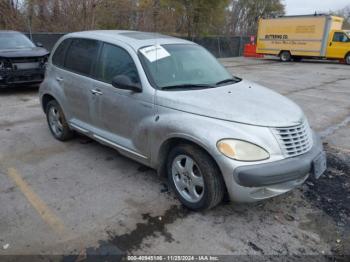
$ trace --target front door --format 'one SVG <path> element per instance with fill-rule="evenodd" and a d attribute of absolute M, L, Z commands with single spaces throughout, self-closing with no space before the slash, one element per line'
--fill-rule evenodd
<path fill-rule="evenodd" d="M 141 85 L 139 74 L 133 59 L 125 49 L 115 45 L 104 43 L 101 50 L 95 72 L 97 81 L 94 84 L 94 88 L 98 93 L 94 104 L 96 116 L 95 121 L 95 125 L 98 129 L 96 133 L 100 135 L 102 138 L 112 142 L 130 153 L 135 155 L 139 158 L 147 159 L 149 155 L 149 140 L 148 142 L 150 122 L 151 124 L 155 113 L 154 100 L 154 92 L 147 90 L 140 92 L 119 89 L 112 86 L 112 79 L 119 75 L 126 75 L 135 83 Z"/>
<path fill-rule="evenodd" d="M 331 58 L 344 59 L 346 55 L 350 50 L 350 39 L 344 32 L 340 31 L 333 33 L 333 37 L 331 37 L 331 41 L 329 43 L 327 50 L 327 58 Z"/>

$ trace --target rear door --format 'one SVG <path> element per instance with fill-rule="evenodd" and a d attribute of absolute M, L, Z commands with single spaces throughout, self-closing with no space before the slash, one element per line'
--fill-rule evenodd
<path fill-rule="evenodd" d="M 70 117 L 69 121 L 74 127 L 87 130 L 91 129 L 92 122 L 91 111 L 91 103 L 92 97 L 91 93 L 93 89 L 93 82 L 91 78 L 97 58 L 101 43 L 95 40 L 79 38 L 73 38 L 67 51 L 64 66 L 64 73 L 61 74 L 61 79 L 57 80 L 63 82 L 65 96 Z"/>
<path fill-rule="evenodd" d="M 341 31 L 337 31 L 335 32 L 334 32 L 329 43 L 327 51 L 327 58 L 333 58 L 344 59 L 346 54 L 350 51 L 350 40 L 348 36 L 343 32 Z"/>

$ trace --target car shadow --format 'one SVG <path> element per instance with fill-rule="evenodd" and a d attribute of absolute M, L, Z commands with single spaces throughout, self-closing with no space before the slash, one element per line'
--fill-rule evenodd
<path fill-rule="evenodd" d="M 308 59 L 303 59 L 300 61 L 296 61 L 286 62 L 286 64 L 292 63 L 299 64 L 325 64 L 338 65 L 342 65 L 347 66 L 345 63 L 345 62 L 337 60 L 326 60 Z M 267 57 L 265 58 L 260 58 L 260 60 L 268 61 L 272 62 L 276 62 L 280 61 L 279 58 L 273 58 Z M 283 63 L 282 61 L 281 63 Z"/>
<path fill-rule="evenodd" d="M 28 86 L 22 85 L 24 86 L 16 86 L 4 87 L 0 87 L 0 95 L 23 94 L 33 94 L 38 92 L 39 87 L 38 85 L 34 85 Z"/>

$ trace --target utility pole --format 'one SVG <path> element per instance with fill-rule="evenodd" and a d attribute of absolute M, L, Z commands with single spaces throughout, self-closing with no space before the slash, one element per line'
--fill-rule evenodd
<path fill-rule="evenodd" d="M 158 17 L 160 12 L 159 8 L 160 10 L 160 0 L 156 0 L 154 1 L 153 10 L 153 18 L 154 28 L 154 32 L 157 32 L 158 30 Z"/>
<path fill-rule="evenodd" d="M 28 24 L 29 34 L 31 40 L 33 41 L 32 32 L 32 17 L 31 13 L 28 17 L 28 22 L 27 20 Z"/>

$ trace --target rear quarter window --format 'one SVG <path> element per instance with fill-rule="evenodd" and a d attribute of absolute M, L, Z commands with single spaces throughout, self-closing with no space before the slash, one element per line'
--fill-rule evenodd
<path fill-rule="evenodd" d="M 56 49 L 53 55 L 52 59 L 52 63 L 56 66 L 60 67 L 64 67 L 65 57 L 66 52 L 71 42 L 71 39 L 67 39 L 63 41 L 62 41 L 58 47 Z"/>
<path fill-rule="evenodd" d="M 83 75 L 90 76 L 96 62 L 100 44 L 100 42 L 96 40 L 84 39 L 73 39 L 67 51 L 66 56 L 64 67 L 69 70 Z"/>

